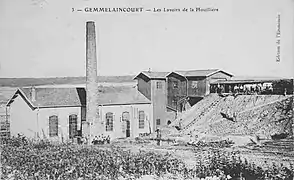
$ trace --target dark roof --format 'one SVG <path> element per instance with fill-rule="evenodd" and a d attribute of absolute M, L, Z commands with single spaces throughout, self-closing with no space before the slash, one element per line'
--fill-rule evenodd
<path fill-rule="evenodd" d="M 15 93 L 21 93 L 24 97 L 27 103 L 33 108 L 40 107 L 38 108 L 47 107 L 78 107 L 86 105 L 86 92 L 85 88 L 35 88 L 36 95 L 34 103 L 32 100 L 32 88 L 21 88 Z M 135 104 L 150 104 L 151 102 L 142 94 L 134 87 L 128 87 L 130 86 L 122 87 L 117 86 L 109 87 L 104 87 L 100 86 L 98 96 L 98 105 L 112 105 Z M 16 96 L 14 96 L 8 104 L 10 104 Z"/>
<path fill-rule="evenodd" d="M 30 88 L 21 88 L 22 91 L 25 95 L 30 101 L 34 107 L 51 107 L 72 106 L 83 106 L 82 102 L 79 95 L 78 88 L 35 88 L 36 95 L 35 100 L 34 102 L 31 101 L 32 97 L 32 89 Z"/>
<path fill-rule="evenodd" d="M 177 73 L 183 76 L 189 77 L 193 77 L 191 76 L 196 77 L 194 76 L 199 77 L 207 77 L 212 75 L 218 72 L 222 72 L 230 76 L 232 76 L 231 74 L 221 70 L 217 69 L 209 69 L 205 70 L 196 70 L 180 71 L 175 71 L 175 73 Z"/>
<path fill-rule="evenodd" d="M 170 73 L 168 72 L 161 72 L 147 71 L 143 71 L 137 75 L 134 79 L 135 79 L 139 76 L 143 74 L 144 75 L 150 79 L 166 79 L 166 76 Z"/>

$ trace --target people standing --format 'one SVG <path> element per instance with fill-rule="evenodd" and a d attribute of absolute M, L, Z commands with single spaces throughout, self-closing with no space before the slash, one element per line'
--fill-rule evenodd
<path fill-rule="evenodd" d="M 157 145 L 160 146 L 161 136 L 161 134 L 160 129 L 158 129 L 156 130 L 157 134 Z"/>

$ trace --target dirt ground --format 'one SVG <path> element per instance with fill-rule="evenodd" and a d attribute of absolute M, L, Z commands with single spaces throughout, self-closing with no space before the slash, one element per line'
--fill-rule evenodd
<path fill-rule="evenodd" d="M 265 167 L 274 163 L 279 164 L 283 163 L 283 165 L 289 167 L 290 163 L 294 163 L 294 139 L 288 139 L 284 140 L 271 140 L 263 141 L 261 146 L 251 143 L 240 143 L 231 147 L 227 148 L 218 148 L 218 150 L 225 152 L 234 152 L 242 158 L 246 158 L 250 162 L 254 162 L 257 166 Z M 200 158 L 205 158 L 205 156 L 212 148 L 208 147 L 198 148 L 185 144 L 176 144 L 164 142 L 160 146 L 156 145 L 156 141 L 152 141 L 138 142 L 134 140 L 120 140 L 112 143 L 111 146 L 118 147 L 122 148 L 126 150 L 131 150 L 132 152 L 147 151 L 151 151 L 159 153 L 169 153 L 178 158 L 183 160 L 187 165 L 191 167 L 196 164 Z"/>

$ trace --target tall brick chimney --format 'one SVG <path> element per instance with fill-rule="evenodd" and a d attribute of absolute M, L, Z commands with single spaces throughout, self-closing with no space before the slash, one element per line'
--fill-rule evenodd
<path fill-rule="evenodd" d="M 95 27 L 95 23 L 91 21 L 87 21 L 89 22 L 86 22 L 86 100 L 87 98 L 86 107 L 87 108 L 86 115 L 86 120 L 88 124 L 87 131 L 85 128 L 86 135 L 89 139 L 91 141 L 98 127 L 95 127 L 95 123 L 97 123 L 99 118 L 98 113 L 98 107 L 97 103 L 98 91 L 97 70 L 97 65 L 96 44 L 96 38 Z"/>

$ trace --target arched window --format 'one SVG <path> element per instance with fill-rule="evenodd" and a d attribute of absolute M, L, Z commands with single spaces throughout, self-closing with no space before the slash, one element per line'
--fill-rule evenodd
<path fill-rule="evenodd" d="M 51 137 L 58 136 L 58 116 L 54 115 L 52 116 L 50 116 L 49 119 L 49 136 Z"/>
<path fill-rule="evenodd" d="M 69 116 L 69 138 L 74 138 L 77 134 L 77 115 L 73 114 Z"/>
<path fill-rule="evenodd" d="M 106 114 L 106 131 L 113 131 L 113 113 L 109 112 L 107 113 Z"/>
<path fill-rule="evenodd" d="M 144 125 L 145 115 L 144 111 L 139 111 L 139 129 L 144 129 Z"/>

